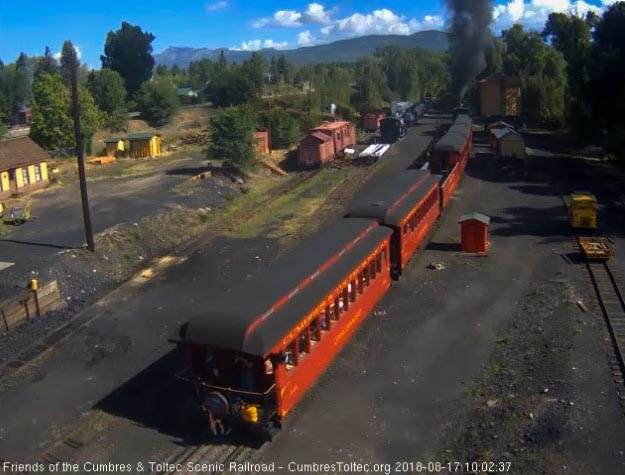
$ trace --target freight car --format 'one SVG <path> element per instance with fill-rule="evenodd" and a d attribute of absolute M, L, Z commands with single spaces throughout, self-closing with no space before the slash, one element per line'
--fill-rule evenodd
<path fill-rule="evenodd" d="M 367 315 L 382 298 L 419 247 L 445 207 L 463 172 L 469 154 L 462 152 L 470 143 L 470 134 L 455 134 L 466 141 L 455 152 L 458 156 L 450 172 L 440 177 L 420 170 L 407 170 L 367 192 L 353 204 L 344 218 L 306 240 L 292 252 L 277 259 L 270 265 L 210 305 L 205 313 L 192 316 L 172 341 L 183 347 L 188 357 L 188 367 L 180 377 L 192 383 L 212 434 L 218 435 L 237 427 L 271 438 L 284 419 L 346 343 Z"/>

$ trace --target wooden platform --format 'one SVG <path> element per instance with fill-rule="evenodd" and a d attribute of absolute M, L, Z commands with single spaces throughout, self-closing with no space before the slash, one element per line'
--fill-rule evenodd
<path fill-rule="evenodd" d="M 587 259 L 608 259 L 614 255 L 613 250 L 607 238 L 599 237 L 579 237 L 578 239 L 582 250 Z"/>

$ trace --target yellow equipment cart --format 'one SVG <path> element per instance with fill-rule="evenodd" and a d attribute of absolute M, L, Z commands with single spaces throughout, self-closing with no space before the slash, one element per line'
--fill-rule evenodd
<path fill-rule="evenodd" d="M 572 228 L 581 229 L 597 229 L 597 198 L 589 192 L 575 192 L 571 194 L 571 202 L 569 210 L 569 215 Z"/>

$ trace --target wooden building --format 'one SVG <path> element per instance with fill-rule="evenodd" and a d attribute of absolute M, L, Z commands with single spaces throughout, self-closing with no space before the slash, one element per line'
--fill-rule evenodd
<path fill-rule="evenodd" d="M 32 140 L 27 136 L 0 141 L 0 200 L 45 187 L 49 184 L 49 178 L 47 162 L 50 158 L 48 154 Z"/>
<path fill-rule="evenodd" d="M 525 159 L 526 156 L 525 145 L 523 138 L 519 133 L 512 129 L 506 127 L 501 129 L 493 129 L 491 132 L 492 141 L 495 151 L 498 156 L 505 157 Z"/>
<path fill-rule="evenodd" d="M 481 254 L 486 253 L 488 246 L 488 228 L 490 221 L 489 217 L 477 212 L 473 212 L 460 217 L 459 222 L 461 225 L 461 252 L 466 253 L 474 253 Z"/>
<path fill-rule="evenodd" d="M 266 155 L 270 153 L 269 142 L 269 136 L 268 131 L 256 131 L 253 136 L 254 142 L 254 148 L 257 154 Z"/>
<path fill-rule="evenodd" d="M 109 137 L 104 140 L 106 151 L 106 155 L 109 157 L 119 157 L 125 150 L 125 142 L 123 138 L 119 137 Z"/>
<path fill-rule="evenodd" d="M 128 134 L 126 138 L 129 141 L 128 154 L 132 158 L 140 158 L 155 157 L 161 155 L 161 134 L 153 132 L 144 132 L 140 133 L 136 133 Z"/>
<path fill-rule="evenodd" d="M 521 83 L 519 79 L 500 73 L 490 76 L 479 82 L 480 90 L 481 115 L 486 116 L 515 117 L 521 115 Z"/>

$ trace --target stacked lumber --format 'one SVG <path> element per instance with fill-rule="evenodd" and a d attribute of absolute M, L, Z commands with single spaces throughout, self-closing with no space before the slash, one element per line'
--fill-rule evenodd
<path fill-rule="evenodd" d="M 186 145 L 199 145 L 204 146 L 210 144 L 210 137 L 207 131 L 201 133 L 188 135 L 180 139 L 181 144 Z"/>

